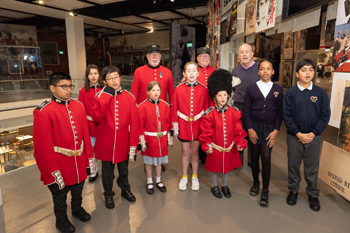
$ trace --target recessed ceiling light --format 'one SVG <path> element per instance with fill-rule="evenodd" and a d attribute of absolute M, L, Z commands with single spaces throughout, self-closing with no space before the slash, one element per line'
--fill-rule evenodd
<path fill-rule="evenodd" d="M 73 17 L 75 14 L 73 12 L 69 12 L 69 15 Z"/>
<path fill-rule="evenodd" d="M 38 3 L 40 4 L 44 4 L 44 1 L 43 0 L 39 0 Z"/>

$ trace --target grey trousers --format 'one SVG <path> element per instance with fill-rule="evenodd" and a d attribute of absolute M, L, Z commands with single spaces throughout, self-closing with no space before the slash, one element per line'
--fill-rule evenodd
<path fill-rule="evenodd" d="M 319 196 L 320 191 L 317 187 L 317 183 L 319 166 L 319 156 L 320 150 L 321 136 L 315 136 L 312 142 L 307 144 L 303 144 L 299 142 L 297 137 L 292 135 L 287 134 L 287 143 L 288 147 L 287 151 L 288 159 L 288 187 L 290 191 L 298 191 L 301 179 L 300 170 L 301 163 L 303 160 L 304 168 L 304 174 L 307 185 L 306 191 L 309 196 L 315 197 Z"/>

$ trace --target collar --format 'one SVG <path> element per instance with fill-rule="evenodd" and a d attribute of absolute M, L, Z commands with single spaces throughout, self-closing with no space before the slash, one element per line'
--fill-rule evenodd
<path fill-rule="evenodd" d="M 186 81 L 186 85 L 190 87 L 194 87 L 198 85 L 198 81 L 194 82 L 196 83 L 191 84 Z"/>
<path fill-rule="evenodd" d="M 149 97 L 148 99 L 149 101 L 150 102 L 154 104 L 158 104 L 159 102 L 159 98 L 158 100 L 154 100 Z"/>
<path fill-rule="evenodd" d="M 208 67 L 204 67 L 200 66 L 197 62 L 198 66 L 199 67 L 205 69 L 209 67 L 211 65 L 206 66 Z"/>
<path fill-rule="evenodd" d="M 155 67 L 151 66 L 149 63 L 147 64 L 149 68 L 154 69 L 158 69 L 160 67 L 160 63 L 158 66 Z"/>
<path fill-rule="evenodd" d="M 100 84 L 95 85 L 91 85 L 90 83 L 90 87 L 96 89 L 102 86 L 98 85 Z"/>
<path fill-rule="evenodd" d="M 227 104 L 221 108 L 216 104 L 215 103 L 216 110 L 220 113 L 225 113 L 228 109 L 228 105 Z"/>
<path fill-rule="evenodd" d="M 65 105 L 69 104 L 70 100 L 71 99 L 65 100 L 64 100 L 55 96 L 54 94 L 52 97 L 52 99 L 53 101 L 63 105 Z"/>
<path fill-rule="evenodd" d="M 247 70 L 248 69 L 252 67 L 255 63 L 254 59 L 253 61 L 249 67 L 246 67 L 242 65 L 244 64 L 240 65 L 243 66 L 241 67 Z"/>
<path fill-rule="evenodd" d="M 256 82 L 258 83 L 256 84 L 268 86 L 272 86 L 273 84 L 273 83 L 270 79 L 270 81 L 266 83 L 260 80 Z"/>
<path fill-rule="evenodd" d="M 313 84 L 313 83 L 311 80 L 310 86 L 307 88 L 302 87 L 299 83 L 299 80 L 297 83 L 297 87 L 302 91 L 306 90 L 304 89 L 312 90 Z"/>
<path fill-rule="evenodd" d="M 119 89 L 115 91 L 115 94 L 118 95 L 122 93 L 122 88 L 120 86 Z"/>

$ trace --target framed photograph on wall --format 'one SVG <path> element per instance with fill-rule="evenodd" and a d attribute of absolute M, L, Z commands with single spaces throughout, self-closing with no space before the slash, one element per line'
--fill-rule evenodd
<path fill-rule="evenodd" d="M 284 63 L 283 61 L 282 76 L 282 87 L 287 89 L 291 87 L 293 82 L 292 83 L 293 73 L 293 62 L 291 61 L 285 61 Z"/>
<path fill-rule="evenodd" d="M 284 55 L 284 59 L 293 59 L 293 33 L 290 31 L 286 32 L 284 32 L 284 50 L 283 48 Z"/>
<path fill-rule="evenodd" d="M 7 59 L 8 73 L 11 74 L 24 74 L 24 72 L 23 59 L 13 58 L 9 58 Z"/>
<path fill-rule="evenodd" d="M 45 65 L 59 65 L 58 48 L 58 46 L 56 42 L 39 42 L 40 51 L 42 62 Z"/>

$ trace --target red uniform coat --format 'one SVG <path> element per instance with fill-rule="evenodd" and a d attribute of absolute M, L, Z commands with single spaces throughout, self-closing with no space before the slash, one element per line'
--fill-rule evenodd
<path fill-rule="evenodd" d="M 84 105 L 86 111 L 88 122 L 90 134 L 91 137 L 97 137 L 98 127 L 99 129 L 99 124 L 96 122 L 92 121 L 91 113 L 93 106 L 93 99 L 98 92 L 101 91 L 102 88 L 99 86 L 90 86 L 90 89 L 88 93 L 85 88 L 84 86 L 79 92 L 78 100 Z"/>
<path fill-rule="evenodd" d="M 208 93 L 207 89 L 204 85 L 197 81 L 193 84 L 191 84 L 184 82 L 178 85 L 175 92 L 174 99 L 172 104 L 171 113 L 171 118 L 174 131 L 175 135 L 179 135 L 181 139 L 190 141 L 197 140 L 200 132 L 200 123 L 205 110 L 208 106 Z M 186 118 L 193 118 L 187 121 L 180 117 L 179 114 L 183 114 Z M 196 116 L 200 116 L 200 118 L 196 120 L 194 119 Z M 177 127 L 180 130 L 177 133 Z"/>
<path fill-rule="evenodd" d="M 174 86 L 172 74 L 170 70 L 165 67 L 160 66 L 153 68 L 148 65 L 144 65 L 144 66 L 137 68 L 134 73 L 132 86 L 131 87 L 131 92 L 137 100 L 138 105 L 139 104 L 148 98 L 147 89 L 148 84 L 152 81 L 159 81 L 162 91 L 160 95 L 160 99 L 167 101 L 167 92 L 169 97 L 169 103 L 172 103 L 174 92 Z"/>
<path fill-rule="evenodd" d="M 209 64 L 208 66 L 204 68 L 200 66 L 198 66 L 199 70 L 199 75 L 197 79 L 197 80 L 203 84 L 207 87 L 207 84 L 208 78 L 212 72 L 216 70 L 215 68 L 210 66 Z"/>
<path fill-rule="evenodd" d="M 152 157 L 160 157 L 168 155 L 168 140 L 167 134 L 170 130 L 170 107 L 168 103 L 162 100 L 155 101 L 149 98 L 150 99 L 146 100 L 139 105 L 139 109 L 140 135 L 144 135 L 145 140 L 147 143 L 147 147 L 146 151 L 141 151 L 141 155 L 146 155 Z M 158 132 L 167 132 L 161 137 L 145 135 L 145 132 L 157 133 Z M 160 128 L 158 127 L 160 122 Z"/>
<path fill-rule="evenodd" d="M 95 158 L 103 161 L 111 161 L 114 163 L 119 163 L 128 159 L 128 154 L 132 150 L 136 150 L 138 143 L 138 111 L 135 97 L 130 93 L 124 90 L 116 91 L 110 87 L 105 87 L 94 100 L 94 105 L 92 115 L 93 120 L 100 123 L 100 129 L 99 129 L 94 150 L 95 150 Z M 128 131 L 130 126 L 130 132 Z"/>
<path fill-rule="evenodd" d="M 83 182 L 87 176 L 87 169 L 92 167 L 89 165 L 94 161 L 93 154 L 85 110 L 83 105 L 79 102 L 71 99 L 66 101 L 54 97 L 50 100 L 47 100 L 41 103 L 33 112 L 34 117 L 33 126 L 33 133 L 34 155 L 39 169 L 41 173 L 41 181 L 46 185 L 57 183 L 61 188 Z M 73 156 L 69 157 L 63 154 L 54 152 L 54 146 L 72 150 L 79 150 L 81 146 L 83 142 L 83 153 L 79 156 Z"/>
<path fill-rule="evenodd" d="M 208 144 L 214 143 L 220 147 L 227 148 L 231 145 L 233 140 L 235 144 L 229 152 L 220 152 L 213 148 L 213 153 L 207 155 L 205 167 L 208 171 L 218 173 L 227 173 L 233 169 L 241 166 L 241 162 L 237 146 L 244 148 L 247 146 L 247 142 L 244 138 L 246 137 L 246 132 L 242 128 L 241 119 L 241 113 L 236 109 L 229 106 L 225 106 L 224 110 L 220 110 L 215 107 L 211 107 L 206 111 L 201 123 L 201 134 L 199 138 L 203 152 L 209 149 Z"/>

